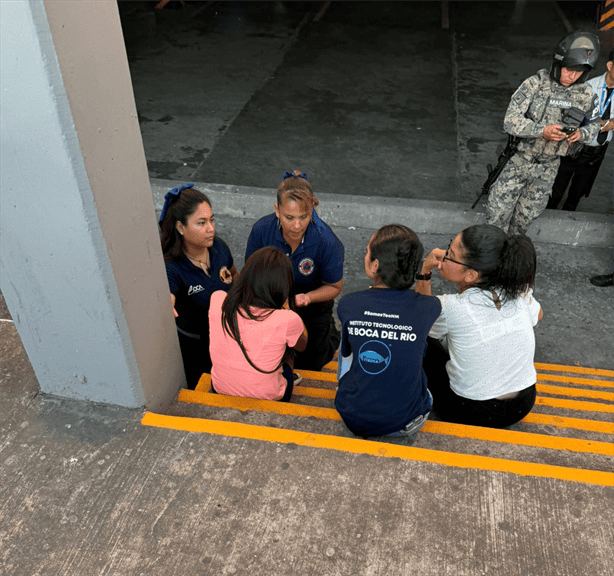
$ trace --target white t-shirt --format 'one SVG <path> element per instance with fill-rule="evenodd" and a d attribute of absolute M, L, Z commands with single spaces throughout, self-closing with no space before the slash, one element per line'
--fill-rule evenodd
<path fill-rule="evenodd" d="M 493 399 L 505 394 L 525 389 L 536 382 L 534 363 L 535 342 L 533 328 L 537 324 L 540 307 L 539 303 L 533 298 L 531 289 L 525 296 L 504 304 L 499 311 L 493 302 L 492 293 L 476 288 L 469 288 L 461 294 L 439 296 L 443 310 L 429 333 L 432 338 L 442 339 L 450 354 L 450 360 L 446 365 L 452 390 L 458 395 L 469 399 L 480 400 Z"/>

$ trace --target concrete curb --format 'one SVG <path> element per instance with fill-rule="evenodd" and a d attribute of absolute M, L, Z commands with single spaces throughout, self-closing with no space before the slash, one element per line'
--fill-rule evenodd
<path fill-rule="evenodd" d="M 472 211 L 468 203 L 434 201 L 383 197 L 353 196 L 334 194 L 317 194 L 320 201 L 319 213 L 324 221 L 332 226 L 352 227 L 374 229 L 393 222 L 403 223 L 418 233 L 447 234 L 454 235 L 469 226 L 486 221 L 482 206 Z M 609 215 L 578 212 L 547 211 L 529 227 L 528 234 L 535 242 L 579 246 L 611 248 L 614 244 L 614 223 Z M 276 190 L 241 186 L 195 182 L 195 187 L 210 197 L 216 215 L 256 220 L 272 212 Z M 182 181 L 150 179 L 155 208 L 158 214 L 162 208 L 166 192 L 171 188 L 186 183 Z"/>

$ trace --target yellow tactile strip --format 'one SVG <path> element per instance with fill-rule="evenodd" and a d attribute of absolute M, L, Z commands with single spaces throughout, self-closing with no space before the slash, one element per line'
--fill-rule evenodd
<path fill-rule="evenodd" d="M 531 433 L 464 425 L 428 420 L 420 432 L 423 432 L 502 443 L 527 446 L 614 456 L 614 444 L 607 442 L 592 441 Z M 314 417 L 322 419 L 341 421 L 341 417 L 335 409 L 290 403 L 234 397 L 186 390 L 179 390 L 178 401 L 196 403 L 210 406 L 231 408 L 241 411 L 265 412 L 303 417 Z"/>
<path fill-rule="evenodd" d="M 538 393 L 543 393 L 556 395 L 596 399 L 610 402 L 614 402 L 614 393 L 595 390 L 587 390 L 578 388 L 544 385 L 538 384 L 536 388 Z M 328 388 L 312 388 L 297 386 L 293 392 L 293 395 L 300 395 L 321 398 L 335 399 L 335 391 Z M 309 376 L 308 378 L 312 380 L 327 381 L 331 381 L 327 374 L 327 378 L 316 378 Z M 300 371 L 302 375 L 305 373 Z"/>
<path fill-rule="evenodd" d="M 614 370 L 598 369 L 585 367 L 560 365 L 541 363 L 534 363 L 536 370 L 543 370 L 548 371 L 572 373 L 585 374 L 593 376 L 603 376 L 609 378 L 614 379 Z"/>
<path fill-rule="evenodd" d="M 453 466 L 505 471 L 522 475 L 542 476 L 602 485 L 614 485 L 614 473 L 516 461 L 388 444 L 357 439 L 203 419 L 162 416 L 146 414 L 143 424 L 278 442 L 296 443 L 302 445 L 384 456 L 404 458 Z M 564 384 L 597 388 L 614 388 L 614 371 L 545 364 L 536 364 L 536 369 L 565 374 L 538 374 L 537 396 L 536 405 L 580 411 L 609 414 L 614 413 L 614 394 L 608 391 L 571 387 Z M 604 442 L 508 430 L 500 430 L 428 420 L 421 432 L 516 445 L 614 457 L 614 443 Z M 333 408 L 232 397 L 210 394 L 210 375 L 203 375 L 196 391 L 180 390 L 177 400 L 246 411 L 259 411 L 340 421 L 340 416 Z M 588 431 L 604 434 L 614 434 L 614 422 L 579 418 L 532 412 L 522 420 L 527 423 Z M 322 388 L 295 386 L 294 395 L 334 400 L 336 377 L 335 372 L 317 372 L 298 370 L 304 379 L 321 382 Z M 336 362 L 331 362 L 324 368 L 333 371 L 336 367 Z M 540 382 L 561 382 L 561 387 Z M 574 374 L 594 376 L 588 379 Z M 598 401 L 578 400 L 579 397 Z"/>
<path fill-rule="evenodd" d="M 292 443 L 303 446 L 331 449 L 352 453 L 369 454 L 374 456 L 398 458 L 456 467 L 506 472 L 518 475 L 551 478 L 595 485 L 614 486 L 614 473 L 578 469 L 500 459 L 489 457 L 388 444 L 384 445 L 366 440 L 301 432 L 290 430 L 211 420 L 162 415 L 146 412 L 142 420 L 143 425 L 251 439 L 280 443 Z"/>

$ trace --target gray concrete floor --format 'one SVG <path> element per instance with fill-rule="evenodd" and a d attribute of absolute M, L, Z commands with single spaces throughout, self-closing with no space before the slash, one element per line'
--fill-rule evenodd
<path fill-rule="evenodd" d="M 324 3 L 294 2 L 190 2 L 182 9 L 153 13 L 150 3 L 119 3 L 150 177 L 275 188 L 283 171 L 298 168 L 308 173 L 317 191 L 332 193 L 472 202 L 485 180 L 487 163 L 496 163 L 496 148 L 507 141 L 501 125 L 511 94 L 526 77 L 549 66 L 554 46 L 567 31 L 552 2 L 528 2 L 519 13 L 514 2 L 450 2 L 449 29 L 442 29 L 442 2 L 333 2 L 318 21 L 313 20 Z M 614 150 L 609 150 L 590 198 L 581 201 L 580 211 L 612 215 L 612 162 Z M 563 14 L 574 28 L 593 28 L 596 2 L 561 2 Z M 596 72 L 605 71 L 603 55 Z"/>
<path fill-rule="evenodd" d="M 4 302 L 0 299 L 0 573 L 12 576 L 330 575 L 535 576 L 614 576 L 614 489 L 568 482 L 216 436 L 141 427 L 141 412 L 41 396 L 36 378 Z M 153 16 L 146 3 L 121 3 L 145 148 L 151 176 L 276 188 L 282 171 L 296 167 L 312 173 L 317 190 L 356 195 L 399 194 L 403 197 L 470 201 L 500 134 L 500 119 L 514 86 L 548 60 L 552 45 L 565 31 L 549 3 L 528 3 L 522 25 L 508 25 L 513 3 L 453 3 L 452 31 L 440 30 L 440 3 L 333 3 L 318 24 L 312 19 L 322 4 L 193 2 L 183 9 Z M 612 289 L 592 288 L 587 277 L 609 271 L 612 250 L 540 243 L 536 295 L 546 315 L 537 329 L 537 360 L 612 368 Z M 368 285 L 362 273 L 363 250 L 372 230 L 361 226 L 335 229 L 347 248 L 345 292 Z M 252 220 L 225 217 L 218 220 L 218 233 L 228 241 L 239 266 Z M 594 194 L 581 206 L 601 213 L 612 212 L 611 153 Z M 449 235 L 423 234 L 424 247 L 446 246 Z M 561 3 L 571 16 L 586 20 L 586 13 L 574 3 Z M 434 294 L 451 288 L 435 277 Z M 430 134 L 416 139 L 420 127 Z M 379 48 L 389 56 L 379 61 Z"/>
<path fill-rule="evenodd" d="M 197 575 L 282 576 L 324 575 L 539 576 L 612 576 L 614 488 L 396 459 L 383 458 L 296 446 L 146 427 L 140 425 L 141 412 L 43 396 L 12 323 L 1 322 L 2 360 L 0 364 L 0 457 L 0 573 L 12 576 L 172 576 Z M 492 445 L 483 453 L 501 457 Z M 517 457 L 513 447 L 508 447 L 504 457 Z"/>
<path fill-rule="evenodd" d="M 538 576 L 614 576 L 611 552 L 614 542 L 614 487 L 601 486 L 331 451 L 299 446 L 144 427 L 139 424 L 142 412 L 40 395 L 37 381 L 8 312 L 0 298 L 0 405 L 0 573 L 13 576 L 94 575 L 134 576 L 237 575 L 254 576 L 323 574 L 327 575 Z M 609 250 L 538 244 L 539 270 L 535 294 L 544 308 L 545 318 L 536 330 L 536 360 L 612 368 L 612 309 L 614 290 L 594 288 L 586 281 L 611 255 Z M 351 292 L 369 285 L 361 267 L 371 229 L 334 228 L 346 247 L 345 292 Z M 219 218 L 218 233 L 228 242 L 240 268 L 251 219 Z M 554 452 L 540 456 L 555 465 L 612 471 L 612 458 Z M 476 453 L 518 460 L 528 457 L 524 448 L 482 442 Z M 448 244 L 449 235 L 420 235 L 427 249 Z M 434 293 L 450 291 L 452 286 L 435 276 Z M 438 450 L 452 450 L 457 443 L 440 438 Z M 327 432 L 326 424 L 312 423 L 313 431 Z M 266 424 L 284 426 L 274 418 L 264 418 Z"/>

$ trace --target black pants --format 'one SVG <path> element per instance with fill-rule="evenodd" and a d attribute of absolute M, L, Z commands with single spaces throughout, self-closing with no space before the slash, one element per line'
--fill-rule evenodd
<path fill-rule="evenodd" d="M 581 198 L 585 196 L 588 197 L 598 173 L 608 147 L 608 143 L 598 147 L 584 146 L 576 158 L 568 157 L 562 157 L 557 175 L 552 187 L 552 194 L 547 205 L 547 209 L 556 209 L 562 198 L 571 179 L 568 195 L 561 209 L 571 211 L 575 211 Z"/>
<path fill-rule="evenodd" d="M 535 404 L 536 392 L 535 384 L 519 392 L 517 396 L 509 399 L 472 400 L 459 396 L 451 389 L 448 375 L 445 366 L 450 357 L 438 340 L 427 338 L 428 343 L 423 365 L 427 378 L 428 387 L 433 397 L 433 411 L 443 420 L 456 423 L 497 428 L 503 428 L 511 425 L 519 421 L 529 413 Z"/>
<path fill-rule="evenodd" d="M 303 321 L 308 332 L 308 340 L 306 349 L 302 352 L 295 353 L 294 368 L 318 371 L 333 358 L 334 353 L 338 349 L 341 336 L 335 325 L 332 312 L 333 308 L 333 301 L 322 304 L 311 305 L 297 310 Z"/>
<path fill-rule="evenodd" d="M 179 341 L 186 378 L 188 388 L 194 391 L 203 372 L 209 374 L 211 371 L 212 364 L 209 351 L 209 340 L 208 335 L 201 335 L 201 339 L 192 338 L 178 332 Z"/>

